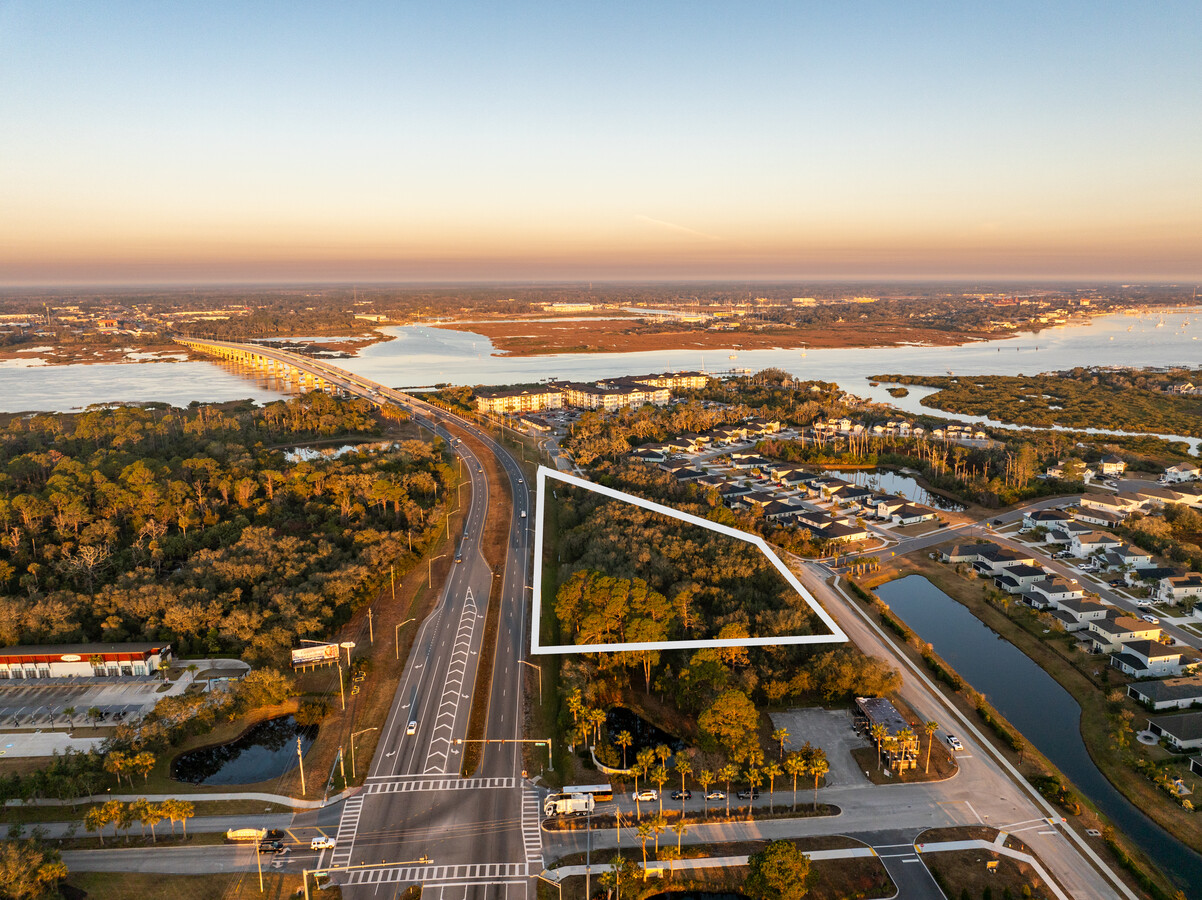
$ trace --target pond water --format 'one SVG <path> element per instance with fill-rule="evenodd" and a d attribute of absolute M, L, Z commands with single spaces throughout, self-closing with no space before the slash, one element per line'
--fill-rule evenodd
<path fill-rule="evenodd" d="M 1027 656 L 982 623 L 972 613 L 921 576 L 912 575 L 878 586 L 876 593 L 975 689 L 981 693 L 1086 796 L 1191 898 L 1202 898 L 1202 858 L 1144 815 L 1110 784 L 1095 766 L 1086 749 L 1080 734 L 1081 709 L 1071 695 Z M 1105 666 L 1107 661 L 1099 657 L 1098 666 Z"/>
<path fill-rule="evenodd" d="M 627 750 L 627 761 L 631 762 L 639 751 L 646 748 L 653 749 L 661 744 L 669 746 L 674 753 L 686 748 L 686 743 L 644 720 L 632 711 L 622 707 L 613 707 L 606 713 L 606 728 L 610 743 L 621 752 L 616 742 L 617 735 L 623 731 L 629 731 L 634 741 Z"/>
<path fill-rule="evenodd" d="M 194 784 L 217 785 L 240 785 L 256 783 L 276 778 L 297 766 L 297 738 L 300 738 L 302 752 L 306 752 L 315 738 L 317 730 L 315 726 L 303 727 L 297 724 L 292 715 L 268 720 L 257 724 L 235 741 L 214 747 L 204 748 L 181 755 L 173 765 L 173 777 L 177 780 Z"/>
<path fill-rule="evenodd" d="M 921 486 L 913 477 L 890 470 L 857 469 L 847 470 L 832 469 L 823 471 L 824 475 L 834 477 L 881 492 L 901 496 L 916 503 L 947 511 L 962 511 L 964 507 L 938 494 L 931 493 Z"/>

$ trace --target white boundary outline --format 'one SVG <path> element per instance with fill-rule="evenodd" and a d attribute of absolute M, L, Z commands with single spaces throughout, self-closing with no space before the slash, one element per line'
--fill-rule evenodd
<path fill-rule="evenodd" d="M 540 465 L 536 474 L 536 495 L 531 653 L 544 655 L 592 652 L 622 652 L 652 650 L 694 649 L 718 647 L 838 643 L 848 642 L 848 637 L 761 537 L 677 510 L 564 473 Z M 546 482 L 548 478 L 591 491 L 749 543 L 758 548 L 830 630 L 830 635 L 789 635 L 781 636 L 576 645 L 541 646 L 539 640 L 541 612 L 542 568 Z"/>

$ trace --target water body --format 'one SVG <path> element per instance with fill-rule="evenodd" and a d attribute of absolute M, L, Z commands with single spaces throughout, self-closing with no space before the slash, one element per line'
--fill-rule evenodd
<path fill-rule="evenodd" d="M 1081 709 L 1071 695 L 1027 656 L 983 624 L 972 613 L 921 576 L 913 575 L 878 586 L 876 593 L 925 641 L 1010 721 L 1090 799 L 1126 835 L 1191 898 L 1202 898 L 1202 858 L 1144 815 L 1110 784 L 1090 759 L 1080 734 Z M 1099 667 L 1107 663 L 1099 656 Z"/>
<path fill-rule="evenodd" d="M 633 741 L 627 751 L 627 762 L 632 762 L 636 754 L 643 749 L 654 749 L 661 745 L 667 745 L 674 753 L 684 749 L 686 743 L 652 724 L 647 722 L 630 710 L 622 707 L 613 707 L 606 713 L 606 728 L 610 743 L 621 752 L 616 742 L 617 735 L 623 731 L 630 731 Z"/>
<path fill-rule="evenodd" d="M 384 327 L 393 340 L 365 347 L 358 357 L 337 360 L 339 366 L 393 387 L 408 389 L 436 384 L 493 385 L 539 382 L 548 379 L 585 380 L 674 369 L 704 369 L 718 374 L 735 366 L 752 370 L 776 366 L 801 377 L 835 382 L 856 395 L 891 404 L 911 414 L 935 412 L 917 404 L 929 392 L 913 387 L 909 398 L 891 399 L 884 385 L 872 389 L 867 379 L 880 373 L 1018 375 L 1092 365 L 1154 366 L 1177 365 L 1202 366 L 1200 310 L 1141 317 L 1120 314 L 1098 317 L 1086 323 L 952 347 L 912 345 L 888 348 L 740 350 L 732 362 L 729 350 L 677 350 L 511 357 L 499 355 L 487 336 L 420 325 Z M 287 391 L 286 385 L 260 372 L 252 378 L 236 374 L 242 370 L 230 363 L 190 362 L 186 363 L 85 365 L 0 369 L 0 412 L 77 409 L 92 403 L 157 400 L 185 404 L 191 400 L 278 399 Z"/>
<path fill-rule="evenodd" d="M 839 478 L 859 486 L 889 494 L 900 496 L 916 503 L 947 511 L 962 511 L 964 507 L 938 494 L 934 494 L 926 490 L 912 477 L 891 470 L 857 469 L 845 470 L 831 469 L 823 471 L 823 475 Z"/>
<path fill-rule="evenodd" d="M 306 752 L 316 736 L 316 727 L 303 727 L 297 724 L 293 715 L 264 721 L 253 727 L 235 741 L 214 747 L 204 748 L 181 755 L 174 763 L 173 778 L 187 783 L 224 786 L 252 784 L 276 778 L 298 766 L 297 738 L 300 738 L 302 752 Z"/>

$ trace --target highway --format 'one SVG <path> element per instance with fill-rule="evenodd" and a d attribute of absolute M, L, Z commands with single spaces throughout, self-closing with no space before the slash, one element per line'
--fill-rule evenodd
<path fill-rule="evenodd" d="M 250 351 L 320 376 L 332 387 L 382 404 L 386 402 L 411 410 L 418 424 L 447 441 L 462 461 L 471 485 L 469 505 L 455 547 L 456 559 L 433 612 L 421 623 L 363 789 L 344 803 L 336 829 L 336 848 L 304 861 L 305 867 L 329 870 L 347 898 L 390 896 L 408 884 L 422 883 L 427 898 L 524 898 L 535 894 L 531 878 L 542 870 L 538 805 L 533 787 L 522 779 L 523 680 L 530 559 L 531 492 L 517 461 L 484 430 L 435 406 L 318 360 L 267 347 L 205 341 L 213 346 Z M 485 737 L 510 743 L 487 745 L 474 779 L 459 778 L 478 664 L 482 655 L 488 599 L 495 579 L 501 579 L 501 611 Z M 493 572 L 480 552 L 491 501 L 483 460 L 463 438 L 471 436 L 493 454 L 514 499 L 503 571 Z M 320 820 L 319 812 L 297 815 L 298 828 Z"/>

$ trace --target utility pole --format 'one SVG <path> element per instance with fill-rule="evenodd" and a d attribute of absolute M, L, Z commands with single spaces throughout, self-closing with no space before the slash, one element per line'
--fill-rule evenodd
<path fill-rule="evenodd" d="M 265 891 L 262 874 L 261 863 L 261 856 L 263 856 L 256 845 L 255 853 L 261 894 L 266 892 Z"/>
<path fill-rule="evenodd" d="M 303 757 L 301 741 L 301 737 L 298 734 L 297 739 L 297 751 L 300 774 L 302 785 L 302 797 L 307 793 L 303 767 Z"/>
<path fill-rule="evenodd" d="M 395 565 L 390 565 L 390 577 L 392 601 L 395 603 Z M 411 531 L 410 534 L 410 551 L 411 549 Z"/>
<path fill-rule="evenodd" d="M 374 646 L 373 610 L 370 606 L 368 611 L 369 629 L 369 638 L 370 644 Z"/>
<path fill-rule="evenodd" d="M 345 696 L 341 662 L 341 658 L 340 657 L 337 664 L 338 668 L 341 706 L 342 711 L 345 711 Z M 299 743 L 299 737 L 298 739 L 298 745 Z"/>

